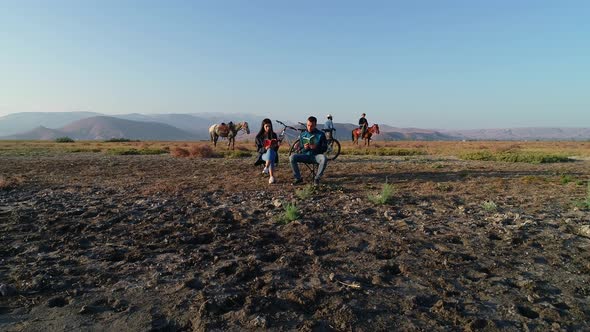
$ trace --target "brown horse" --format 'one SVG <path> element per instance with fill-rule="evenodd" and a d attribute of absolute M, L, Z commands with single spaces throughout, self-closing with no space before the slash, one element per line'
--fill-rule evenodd
<path fill-rule="evenodd" d="M 228 138 L 228 149 L 231 147 L 233 151 L 235 148 L 235 138 L 240 130 L 244 130 L 247 134 L 251 134 L 247 122 L 241 122 L 235 125 L 232 121 L 227 124 L 224 123 L 211 125 L 209 129 L 210 139 L 214 144 L 215 147 L 219 137 L 224 137 Z"/>
<path fill-rule="evenodd" d="M 378 134 L 380 133 L 378 124 L 373 124 L 372 126 L 366 129 L 365 133 L 363 138 L 365 142 L 365 145 L 370 146 L 370 141 L 373 134 Z M 361 134 L 361 129 L 359 128 L 355 128 L 357 129 L 352 130 L 352 136 L 353 144 L 358 144 L 358 141 Z"/>

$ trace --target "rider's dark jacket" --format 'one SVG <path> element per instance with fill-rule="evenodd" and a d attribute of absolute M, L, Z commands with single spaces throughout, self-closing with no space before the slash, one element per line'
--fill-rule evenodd
<path fill-rule="evenodd" d="M 362 117 L 359 120 L 359 127 L 368 126 L 368 122 L 366 118 Z"/>

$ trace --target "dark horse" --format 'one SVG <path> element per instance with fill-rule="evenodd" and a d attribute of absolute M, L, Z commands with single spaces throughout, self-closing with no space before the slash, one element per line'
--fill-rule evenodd
<path fill-rule="evenodd" d="M 365 142 L 365 145 L 369 146 L 370 145 L 370 141 L 373 134 L 378 134 L 380 133 L 378 124 L 374 124 L 366 130 L 363 138 Z M 358 141 L 361 134 L 361 129 L 359 128 L 355 128 L 357 129 L 352 130 L 352 136 L 353 144 L 358 144 Z"/>
<path fill-rule="evenodd" d="M 227 124 L 224 123 L 220 124 L 215 124 L 209 127 L 210 140 L 214 143 L 215 147 L 219 137 L 224 137 L 228 138 L 228 149 L 231 147 L 233 151 L 235 147 L 235 138 L 240 130 L 244 130 L 247 134 L 251 134 L 247 122 L 242 122 L 235 124 L 232 121 Z"/>

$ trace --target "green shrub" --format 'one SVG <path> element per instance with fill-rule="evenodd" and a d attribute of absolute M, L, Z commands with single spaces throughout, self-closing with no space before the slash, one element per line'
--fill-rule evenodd
<path fill-rule="evenodd" d="M 117 148 L 113 149 L 109 149 L 106 154 L 117 155 L 153 155 L 169 153 L 166 150 L 162 149 L 151 149 L 147 148 L 145 149 L 125 148 Z"/>
<path fill-rule="evenodd" d="M 575 206 L 583 210 L 590 210 L 590 181 L 588 181 L 587 188 L 587 192 L 586 196 L 583 200 L 575 202 L 574 203 Z"/>
<path fill-rule="evenodd" d="M 99 148 L 73 148 L 66 151 L 69 153 L 77 153 L 90 152 L 94 153 L 103 151 Z"/>
<path fill-rule="evenodd" d="M 360 149 L 349 149 L 341 151 L 341 154 L 346 155 L 365 155 L 388 156 L 408 156 L 425 155 L 427 154 L 424 150 L 416 149 L 392 148 L 384 147 L 382 148 L 378 148 L 372 149 L 368 148 Z"/>
<path fill-rule="evenodd" d="M 481 206 L 485 211 L 489 212 L 493 212 L 497 211 L 498 208 L 496 203 L 491 200 L 487 200 L 489 201 L 484 201 L 481 205 Z"/>
<path fill-rule="evenodd" d="M 373 154 L 381 156 L 409 156 L 424 155 L 428 154 L 424 151 L 419 149 L 415 149 L 393 148 L 378 148 L 380 149 L 370 150 L 372 155 Z"/>
<path fill-rule="evenodd" d="M 104 141 L 105 142 L 140 142 L 140 140 L 133 140 L 125 138 L 112 138 Z"/>
<path fill-rule="evenodd" d="M 566 184 L 571 182 L 574 181 L 574 177 L 568 174 L 563 174 L 560 176 L 560 180 L 561 184 Z"/>
<path fill-rule="evenodd" d="M 368 198 L 372 203 L 379 205 L 383 205 L 392 202 L 393 198 L 393 195 L 395 191 L 393 185 L 386 183 L 384 183 L 380 194 L 374 195 L 369 195 Z"/>
<path fill-rule="evenodd" d="M 291 222 L 300 218 L 300 214 L 298 209 L 297 207 L 294 203 L 290 203 L 285 206 L 285 210 L 284 212 L 279 219 L 279 223 L 282 224 L 287 224 Z"/>
<path fill-rule="evenodd" d="M 531 152 L 509 151 L 495 153 L 485 150 L 484 151 L 470 152 L 462 154 L 458 157 L 465 160 L 495 161 L 510 162 L 521 162 L 538 164 L 541 163 L 546 163 L 567 162 L 571 160 L 566 155 L 556 154 L 551 154 L 539 152 Z"/>
<path fill-rule="evenodd" d="M 154 148 L 143 148 L 145 149 L 140 149 L 139 151 L 141 155 L 154 155 L 165 154 L 169 153 L 168 150 L 164 149 Z"/>
<path fill-rule="evenodd" d="M 64 137 L 59 137 L 55 139 L 55 142 L 60 143 L 71 143 L 76 142 L 71 138 L 66 136 Z"/>
<path fill-rule="evenodd" d="M 315 187 L 311 185 L 307 185 L 301 189 L 296 190 L 295 194 L 299 199 L 304 200 L 311 198 L 314 195 L 315 191 Z"/>

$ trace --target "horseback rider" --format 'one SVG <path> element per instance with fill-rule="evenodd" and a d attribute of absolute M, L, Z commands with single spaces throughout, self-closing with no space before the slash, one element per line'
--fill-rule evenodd
<path fill-rule="evenodd" d="M 362 113 L 358 123 L 359 124 L 359 128 L 361 131 L 361 135 L 359 136 L 363 139 L 368 127 L 368 122 L 366 118 L 365 119 L 366 114 L 364 113 Z"/>

